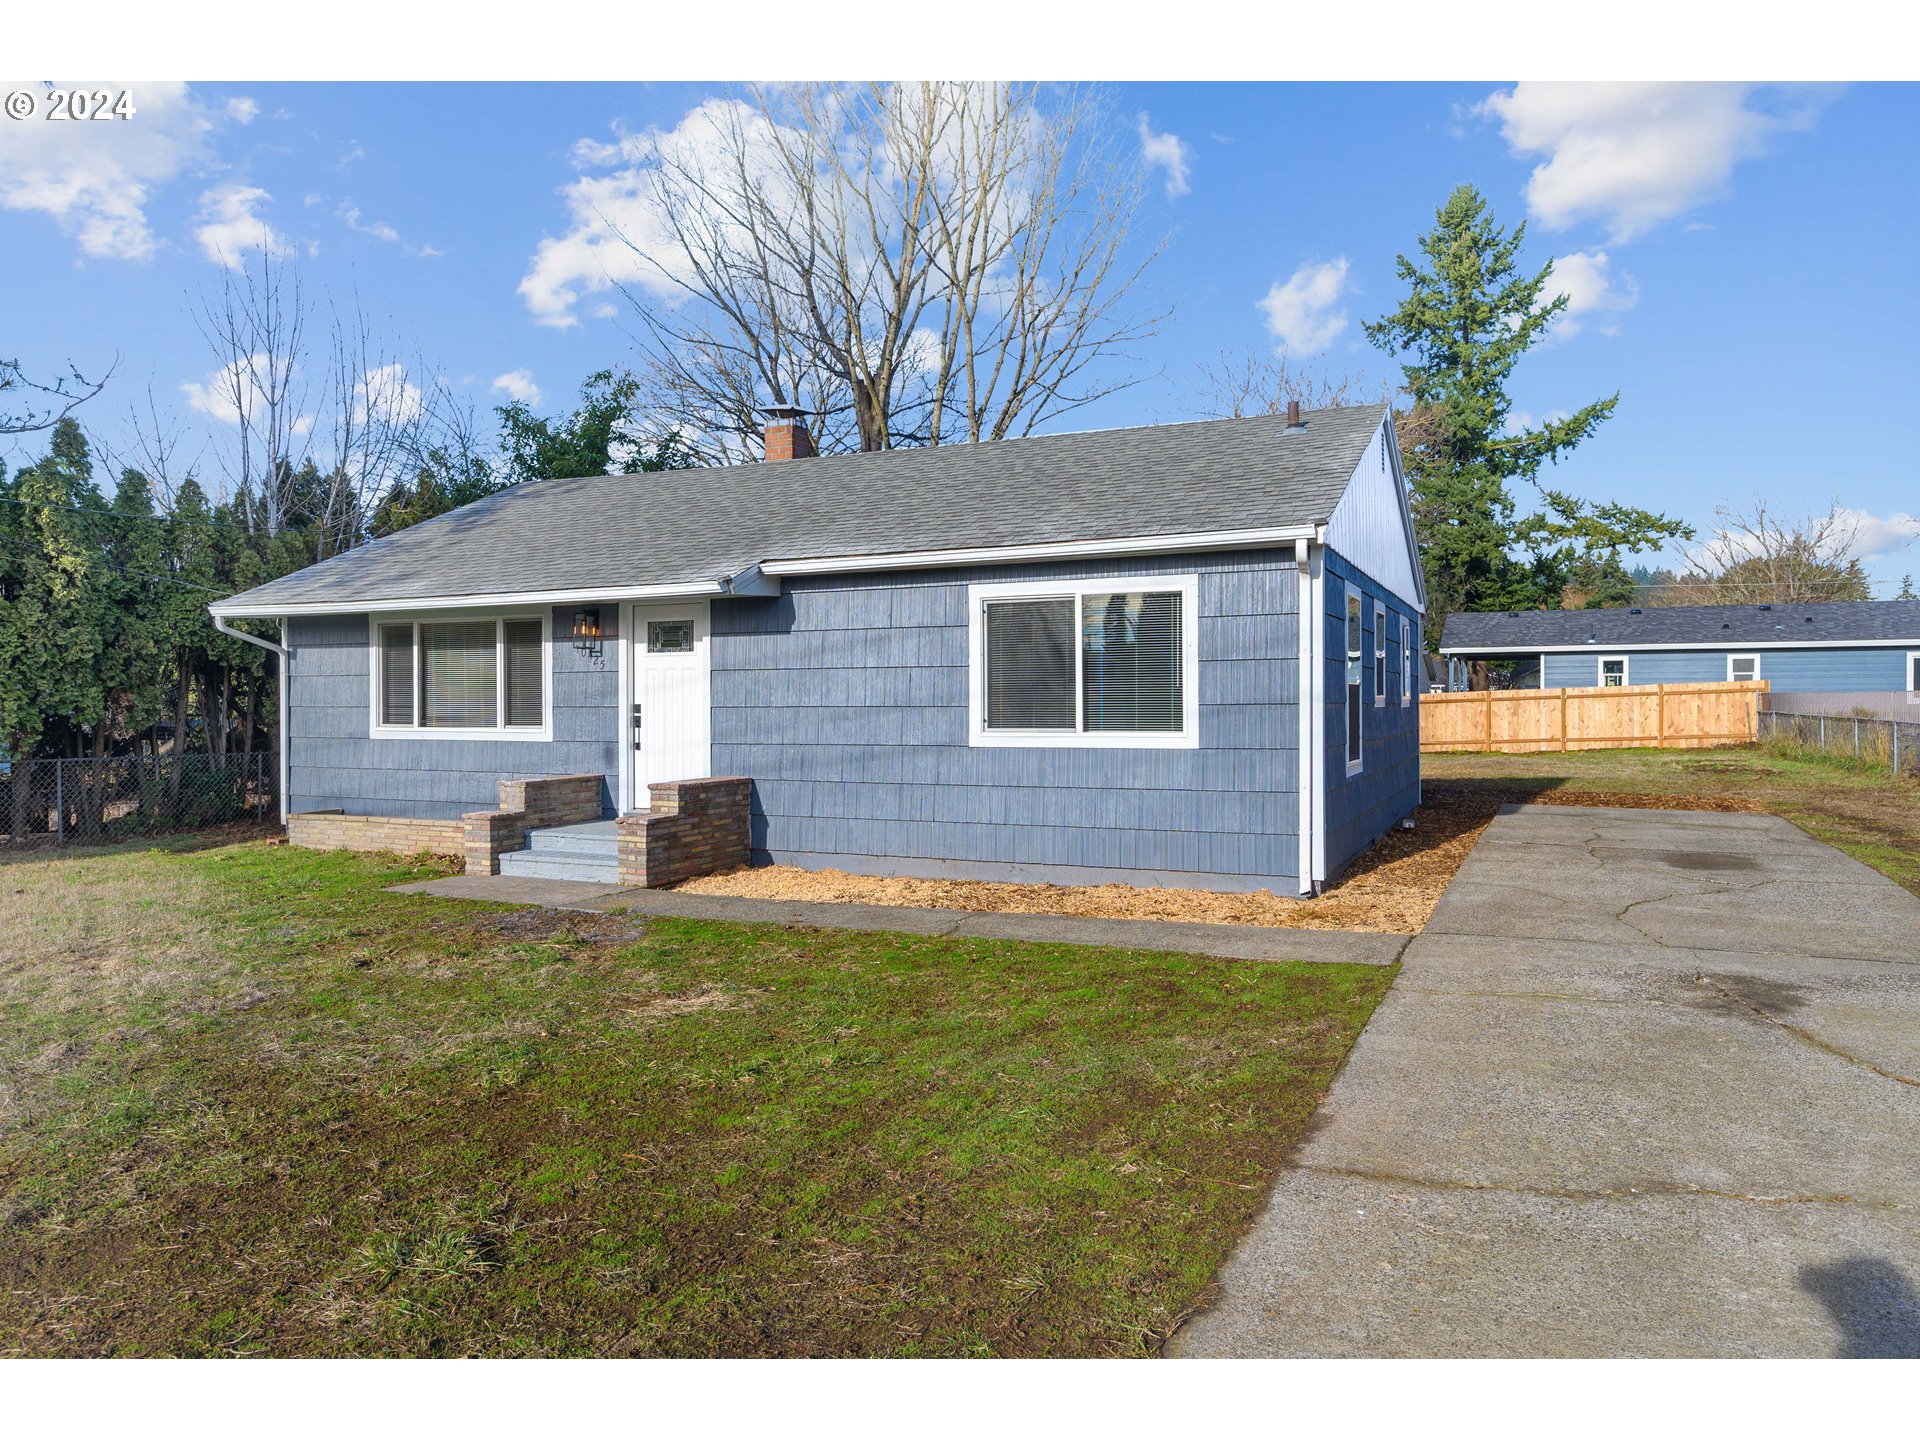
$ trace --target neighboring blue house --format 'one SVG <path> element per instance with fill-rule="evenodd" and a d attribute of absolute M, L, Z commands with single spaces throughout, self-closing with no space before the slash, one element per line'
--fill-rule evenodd
<path fill-rule="evenodd" d="M 1451 662 L 1513 660 L 1515 686 L 1553 688 L 1765 679 L 1773 693 L 1920 691 L 1920 601 L 1519 611 L 1451 615 L 1446 621 L 1440 653 Z"/>
<path fill-rule="evenodd" d="M 526 483 L 211 606 L 222 628 L 245 616 L 282 625 L 287 809 L 378 816 L 429 828 L 493 806 L 500 779 L 598 774 L 604 815 L 645 810 L 650 783 L 725 774 L 750 778 L 752 859 L 878 874 L 1311 892 L 1418 804 L 1417 695 L 1424 591 L 1390 411 L 1378 406 L 818 458 L 796 411 L 771 412 L 765 464 Z M 582 873 L 612 873 L 611 834 Z M 555 873 L 509 853 L 501 869 Z"/>

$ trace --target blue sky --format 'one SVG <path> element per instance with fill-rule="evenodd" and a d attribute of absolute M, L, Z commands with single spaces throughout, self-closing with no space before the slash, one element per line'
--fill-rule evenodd
<path fill-rule="evenodd" d="M 1709 531 L 1717 504 L 1763 500 L 1791 515 L 1823 511 L 1834 498 L 1857 511 L 1879 594 L 1920 569 L 1920 485 L 1897 428 L 1920 384 L 1909 338 L 1920 329 L 1920 294 L 1909 268 L 1920 247 L 1920 92 L 1913 88 L 1591 87 L 1480 85 L 1125 85 L 1112 90 L 1116 134 L 1155 165 L 1141 231 L 1169 239 L 1140 296 L 1171 318 L 1137 353 L 1141 383 L 1064 421 L 1070 429 L 1184 419 L 1203 412 L 1200 365 L 1227 351 L 1291 345 L 1295 355 L 1384 381 L 1392 365 L 1359 331 L 1399 298 L 1392 266 L 1455 183 L 1476 183 L 1506 223 L 1528 218 L 1531 259 L 1555 258 L 1577 309 L 1560 334 L 1521 366 L 1514 396 L 1520 410 L 1541 417 L 1619 390 L 1618 415 L 1551 480 L 1580 494 L 1667 509 Z M 135 120 L 67 126 L 0 120 L 0 351 L 43 373 L 68 359 L 95 371 L 119 355 L 114 389 L 82 414 L 110 440 L 126 402 L 147 389 L 189 429 L 217 436 L 221 421 L 194 409 L 190 389 L 214 364 L 188 313 L 194 294 L 219 281 L 219 254 L 268 241 L 295 254 L 312 293 L 358 291 L 365 309 L 485 405 L 519 392 L 557 410 L 592 370 L 632 359 L 625 314 L 603 315 L 588 194 L 617 193 L 620 162 L 584 159 L 579 144 L 678 124 L 720 87 L 683 85 L 213 85 L 135 89 Z"/>

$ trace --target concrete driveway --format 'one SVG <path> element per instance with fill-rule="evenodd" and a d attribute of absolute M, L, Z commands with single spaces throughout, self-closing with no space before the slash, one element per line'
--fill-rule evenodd
<path fill-rule="evenodd" d="M 1173 1353 L 1198 1356 L 1387 1355 L 1920 1355 L 1920 899 L 1776 817 L 1528 806 L 1503 811 L 1460 871 L 1278 1182 L 1269 1206 L 1221 1273 L 1218 1300 L 1174 1337 Z"/>

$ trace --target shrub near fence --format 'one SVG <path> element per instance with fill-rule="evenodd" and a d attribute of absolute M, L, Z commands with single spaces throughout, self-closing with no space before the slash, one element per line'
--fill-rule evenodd
<path fill-rule="evenodd" d="M 1784 754 L 1814 754 L 1893 774 L 1920 777 L 1920 719 L 1912 722 L 1882 719 L 1873 716 L 1805 714 L 1769 711 L 1760 712 L 1760 740 L 1771 749 Z"/>
<path fill-rule="evenodd" d="M 278 824 L 278 758 L 274 753 L 259 752 L 249 755 L 121 756 L 15 762 L 0 772 L 0 847 L 109 843 L 146 835 L 192 831 L 240 821 Z"/>
<path fill-rule="evenodd" d="M 1495 751 L 1514 753 L 1636 747 L 1693 748 L 1749 743 L 1755 738 L 1759 697 L 1767 690 L 1767 681 L 1470 692 L 1426 695 L 1419 698 L 1422 752 Z"/>

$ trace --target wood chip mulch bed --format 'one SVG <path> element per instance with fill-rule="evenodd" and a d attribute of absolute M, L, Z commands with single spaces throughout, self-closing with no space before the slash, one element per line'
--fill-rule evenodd
<path fill-rule="evenodd" d="M 786 866 L 742 869 L 685 882 L 676 888 L 684 892 L 772 900 L 854 903 L 921 908 L 1263 925 L 1272 927 L 1405 934 L 1419 931 L 1501 803 L 1517 803 L 1746 812 L 1760 808 L 1734 798 L 1557 790 L 1531 794 L 1523 790 L 1428 784 L 1412 830 L 1395 829 L 1375 843 L 1324 894 L 1309 900 L 1262 891 L 1244 894 L 1112 884 L 1089 886 L 869 877 L 832 869 L 812 871 Z"/>

